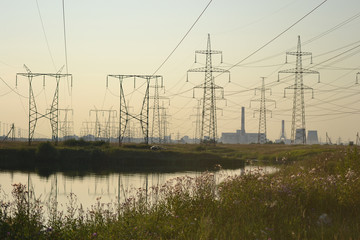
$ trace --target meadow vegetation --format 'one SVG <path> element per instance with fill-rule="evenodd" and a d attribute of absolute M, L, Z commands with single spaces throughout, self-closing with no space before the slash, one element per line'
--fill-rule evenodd
<path fill-rule="evenodd" d="M 174 179 L 161 186 L 152 188 L 147 192 L 141 188 L 130 197 L 120 203 L 101 204 L 99 200 L 91 209 L 83 209 L 73 194 L 68 196 L 67 211 L 58 211 L 56 202 L 47 207 L 49 215 L 44 213 L 45 205 L 36 200 L 28 201 L 26 187 L 19 184 L 15 185 L 11 199 L 3 195 L 0 199 L 0 239 L 7 239 L 358 239 L 360 234 L 360 156 L 357 147 L 330 147 L 320 153 L 320 147 L 295 147 L 283 149 L 288 155 L 277 155 L 276 149 L 269 150 L 269 160 L 283 162 L 281 170 L 271 175 L 264 174 L 261 169 L 238 176 L 229 177 L 220 184 L 215 184 L 214 173 L 206 172 L 197 178 L 183 177 Z M 221 151 L 227 154 L 239 154 L 235 146 L 229 146 L 228 150 L 219 148 L 206 151 Z M 247 146 L 253 151 L 266 155 L 266 150 L 259 146 Z M 294 155 L 296 160 L 289 160 Z M 305 156 L 301 160 L 299 156 Z M 181 148 L 185 146 L 175 146 Z"/>

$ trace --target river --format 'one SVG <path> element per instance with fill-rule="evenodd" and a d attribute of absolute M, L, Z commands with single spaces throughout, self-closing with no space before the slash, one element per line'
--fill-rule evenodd
<path fill-rule="evenodd" d="M 13 188 L 12 184 L 20 183 L 26 185 L 33 199 L 39 199 L 42 203 L 46 204 L 55 199 L 59 204 L 59 209 L 65 209 L 68 202 L 70 194 L 75 194 L 77 200 L 77 204 L 82 205 L 84 209 L 89 208 L 98 201 L 102 203 L 115 203 L 123 200 L 140 188 L 147 189 L 153 186 L 161 186 L 171 179 L 187 176 L 192 177 L 197 177 L 203 173 L 197 172 L 156 173 L 118 173 L 103 175 L 90 174 L 83 176 L 70 176 L 63 173 L 58 173 L 45 177 L 40 176 L 35 173 L 29 173 L 4 171 L 0 173 L 1 199 L 11 199 L 11 193 Z M 219 183 L 229 176 L 245 174 L 260 168 L 256 166 L 245 166 L 245 168 L 233 170 L 220 170 L 214 173 L 216 182 Z M 278 170 L 276 167 L 267 166 L 262 168 L 265 173 L 272 173 Z"/>

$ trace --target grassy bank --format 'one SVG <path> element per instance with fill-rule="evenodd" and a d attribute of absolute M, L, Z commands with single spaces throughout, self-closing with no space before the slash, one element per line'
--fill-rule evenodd
<path fill-rule="evenodd" d="M 263 145 L 228 145 L 206 146 L 190 144 L 163 145 L 161 150 L 150 150 L 150 145 L 138 144 L 125 144 L 120 147 L 104 142 L 89 142 L 70 140 L 72 141 L 63 142 L 56 146 L 48 142 L 36 143 L 35 141 L 32 146 L 28 146 L 27 143 L 4 143 L 0 144 L 0 170 L 9 171 L 18 171 L 35 172 L 43 176 L 47 176 L 55 172 L 61 172 L 82 175 L 89 173 L 106 174 L 114 172 L 168 172 L 191 171 L 213 171 L 215 166 L 220 165 L 225 169 L 234 169 L 243 167 L 245 162 L 254 160 L 272 164 L 297 161 L 313 156 L 322 152 L 329 152 L 336 151 L 338 146 L 303 145 L 293 146 L 275 144 Z"/>
<path fill-rule="evenodd" d="M 180 150 L 171 145 L 163 146 L 161 150 L 150 150 L 151 146 L 142 144 L 132 144 L 124 145 L 120 147 L 103 142 L 68 141 L 55 146 L 48 142 L 39 143 L 29 146 L 24 143 L 10 144 L 0 146 L 0 169 L 10 171 L 19 171 L 36 172 L 41 175 L 49 175 L 55 172 L 62 172 L 83 175 L 89 173 L 106 174 L 114 172 L 168 172 L 191 171 L 213 171 L 215 166 L 220 164 L 224 169 L 236 169 L 244 166 L 244 161 L 231 157 L 207 151 L 198 151 L 194 150 L 195 146 Z"/>
<path fill-rule="evenodd" d="M 197 178 L 178 178 L 158 188 L 153 188 L 149 195 L 156 200 L 153 204 L 145 196 L 145 191 L 141 189 L 121 205 L 113 204 L 103 205 L 99 203 L 87 210 L 82 209 L 76 202 L 76 196 L 70 195 L 66 212 L 57 212 L 55 202 L 51 209 L 51 217 L 45 217 L 41 203 L 35 202 L 28 203 L 24 185 L 14 185 L 13 200 L 1 199 L 0 222 L 0 239 L 7 239 L 358 239 L 360 235 L 360 158 L 357 148 L 338 147 L 336 151 L 325 152 L 292 162 L 273 175 L 265 175 L 260 171 L 230 178 L 216 187 L 212 173 L 205 173 Z"/>

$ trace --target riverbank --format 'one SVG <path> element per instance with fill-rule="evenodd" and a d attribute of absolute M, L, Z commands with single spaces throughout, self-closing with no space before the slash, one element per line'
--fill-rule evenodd
<path fill-rule="evenodd" d="M 358 147 L 339 147 L 336 150 L 317 154 L 286 164 L 276 173 L 266 176 L 261 170 L 243 175 L 229 178 L 219 185 L 215 185 L 213 174 L 205 173 L 197 178 L 179 178 L 158 188 L 153 188 L 146 193 L 144 189 L 140 189 L 120 205 L 112 203 L 106 204 L 95 203 L 93 208 L 86 210 L 76 203 L 76 197 L 70 194 L 66 212 L 58 212 L 55 203 L 51 208 L 51 217 L 44 216 L 41 203 L 35 202 L 27 203 L 27 194 L 24 186 L 16 185 L 13 192 L 14 200 L 9 202 L 1 197 L 0 220 L 0 238 L 5 239 L 172 239 L 357 239 L 360 235 L 360 221 L 358 217 L 360 213 L 360 157 Z M 149 201 L 150 197 L 156 201 Z"/>
<path fill-rule="evenodd" d="M 211 152 L 194 150 L 197 146 L 192 146 L 187 149 L 180 150 L 169 146 L 161 146 L 161 149 L 151 150 L 151 145 L 135 144 L 124 145 L 120 147 L 103 142 L 92 142 L 73 141 L 62 143 L 56 146 L 48 142 L 40 143 L 36 143 L 32 146 L 28 146 L 24 143 L 10 144 L 0 146 L 0 169 L 4 171 L 16 171 L 35 172 L 43 176 L 47 176 L 53 173 L 58 172 L 75 175 L 95 174 L 124 173 L 128 172 L 135 173 L 153 173 L 195 171 L 201 172 L 206 171 L 214 171 L 220 165 L 225 169 L 236 169 L 244 167 L 244 162 L 242 159 L 231 157 Z"/>
<path fill-rule="evenodd" d="M 107 174 L 117 172 L 138 172 L 142 173 L 155 172 L 204 171 L 214 171 L 220 166 L 225 169 L 236 169 L 244 167 L 245 162 L 253 161 L 257 161 L 274 164 L 296 161 L 324 152 L 329 152 L 336 151 L 337 146 L 319 146 L 301 145 L 293 146 L 273 144 L 265 145 L 229 145 L 205 146 L 192 144 L 162 145 L 156 150 L 151 150 L 151 145 L 137 144 L 125 144 L 120 147 L 104 142 L 90 142 L 70 140 L 70 141 L 63 142 L 56 146 L 48 142 L 36 143 L 29 147 L 26 143 L 4 143 L 0 145 L 0 170 L 7 171 L 16 171 L 35 172 L 43 176 L 48 176 L 56 172 L 62 172 L 77 175 L 83 175 L 91 173 L 102 174 Z"/>

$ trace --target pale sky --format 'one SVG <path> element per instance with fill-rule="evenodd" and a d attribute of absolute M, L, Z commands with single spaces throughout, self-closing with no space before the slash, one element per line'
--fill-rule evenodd
<path fill-rule="evenodd" d="M 321 83 L 317 83 L 317 76 L 304 76 L 304 84 L 314 88 L 314 100 L 309 92 L 305 93 L 306 130 L 318 130 L 319 136 L 323 142 L 327 131 L 334 143 L 340 136 L 342 141 L 355 140 L 356 133 L 360 131 L 360 84 L 355 85 L 356 73 L 360 71 L 360 8 L 360 2 L 356 0 L 339 1 L 329 0 L 299 23 L 273 42 L 231 70 L 231 83 L 227 82 L 227 76 L 218 76 L 215 83 L 224 87 L 227 104 L 223 100 L 218 102 L 218 137 L 223 132 L 234 132 L 240 128 L 241 106 L 246 107 L 246 132 L 258 132 L 258 114 L 253 119 L 253 111 L 259 107 L 254 101 L 249 109 L 250 100 L 258 98 L 252 89 L 260 86 L 262 77 L 266 77 L 267 87 L 272 87 L 272 95 L 266 97 L 277 101 L 277 107 L 269 103 L 268 108 L 274 115 L 267 118 L 267 137 L 272 140 L 279 138 L 282 119 L 286 121 L 286 135 L 290 137 L 292 106 L 292 92 L 288 91 L 284 99 L 284 88 L 293 84 L 294 79 L 291 75 L 277 83 L 278 71 L 295 68 L 295 58 L 290 56 L 285 64 L 286 52 L 296 50 L 297 36 L 301 35 L 302 51 L 313 52 L 313 65 L 310 65 L 310 57 L 304 57 L 303 66 L 320 72 Z M 90 109 L 119 109 L 118 82 L 113 78 L 107 90 L 105 77 L 109 74 L 140 74 L 152 75 L 179 42 L 209 2 L 204 0 L 137 0 L 131 1 L 65 0 L 68 70 L 74 79 L 74 84 L 70 95 L 66 79 L 60 83 L 60 108 L 74 108 L 75 134 L 79 135 L 82 122 L 95 121 L 94 114 L 89 114 Z M 213 62 L 214 66 L 226 69 L 247 57 L 294 23 L 322 2 L 318 0 L 264 0 L 250 1 L 228 0 L 213 0 L 199 21 L 172 56 L 156 74 L 164 76 L 165 96 L 170 99 L 170 105 L 165 101 L 170 124 L 167 133 L 194 136 L 197 99 L 193 98 L 192 88 L 204 82 L 204 74 L 190 74 L 186 83 L 186 70 L 203 66 L 205 60 L 200 55 L 194 64 L 195 50 L 206 50 L 207 33 L 211 35 L 212 50 L 222 50 L 224 63 L 220 65 L 220 58 L 214 55 Z M 25 72 L 24 63 L 35 73 L 57 72 L 65 63 L 64 36 L 61 0 L 0 0 L 0 76 L 11 88 L 15 88 L 16 73 Z M 18 87 L 12 92 L 4 82 L 0 81 L 0 121 L 7 124 L 14 123 L 16 127 L 28 129 L 28 79 L 19 77 Z M 49 78 L 43 90 L 41 79 L 35 79 L 33 86 L 39 111 L 45 112 L 52 102 L 54 82 Z M 141 94 L 141 79 L 136 84 L 138 91 L 134 91 L 134 83 L 130 80 L 124 85 L 133 112 L 138 111 Z M 35 132 L 51 137 L 50 121 L 41 118 Z M 194 97 L 201 98 L 201 92 L 197 89 Z"/>

